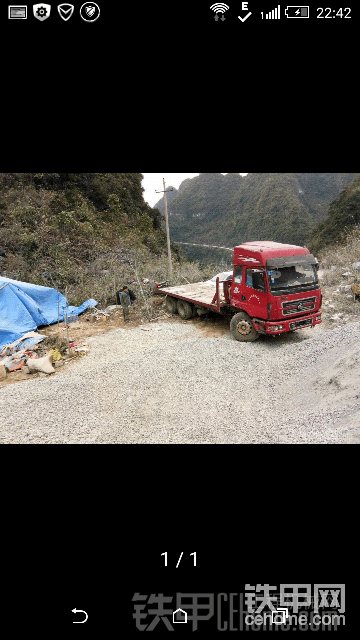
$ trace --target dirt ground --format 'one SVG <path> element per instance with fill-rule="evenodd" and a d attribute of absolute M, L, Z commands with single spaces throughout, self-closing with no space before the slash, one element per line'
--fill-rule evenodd
<path fill-rule="evenodd" d="M 78 347 L 88 347 L 87 338 L 120 328 L 128 330 L 141 325 L 146 325 L 149 321 L 139 312 L 136 303 L 129 308 L 130 322 L 125 323 L 121 306 L 107 317 L 98 314 L 95 318 L 90 310 L 85 312 L 79 317 L 77 322 L 71 323 L 66 327 L 64 322 L 38 328 L 39 333 L 46 336 L 50 339 L 40 342 L 37 349 L 39 357 L 47 354 L 49 350 L 61 341 L 63 345 L 68 339 L 70 343 L 76 342 Z M 177 315 L 173 316 L 167 313 L 164 302 L 165 298 L 161 296 L 153 296 L 153 304 L 156 311 L 154 319 L 150 322 L 157 322 L 157 318 L 164 322 L 180 322 L 191 323 L 197 326 L 205 337 L 216 337 L 229 333 L 229 318 L 212 313 L 207 316 L 197 317 L 183 322 Z M 29 374 L 22 370 L 8 372 L 6 378 L 0 381 L 0 388 L 5 386 L 37 377 L 46 377 L 48 374 L 35 373 Z M 63 358 L 59 367 L 58 364 L 53 375 L 59 375 L 81 357 L 86 357 L 86 352 L 73 352 L 70 358 L 62 348 Z"/>
<path fill-rule="evenodd" d="M 99 335 L 118 328 L 130 330 L 134 327 L 147 324 L 148 320 L 140 312 L 135 303 L 129 308 L 130 318 L 129 324 L 124 322 L 121 306 L 108 316 L 103 316 L 99 313 L 95 318 L 90 310 L 85 312 L 79 317 L 78 322 L 70 323 L 68 329 L 63 322 L 38 328 L 38 332 L 50 338 L 41 342 L 37 347 L 39 357 L 47 354 L 50 349 L 56 345 L 56 341 L 60 341 L 67 346 L 67 341 L 77 343 L 77 347 L 88 347 L 87 338 Z M 157 318 L 163 322 L 181 322 L 194 324 L 204 337 L 219 337 L 230 332 L 229 323 L 230 319 L 228 315 L 219 315 L 215 313 L 211 313 L 207 316 L 196 317 L 183 322 L 178 315 L 171 315 L 167 313 L 164 302 L 165 298 L 161 296 L 153 296 L 153 304 L 156 311 L 154 318 L 151 322 L 156 322 Z M 6 379 L 0 381 L 0 388 L 5 386 L 37 377 L 47 377 L 46 373 L 26 373 L 22 370 L 7 373 Z M 72 352 L 70 358 L 62 348 L 62 358 L 60 365 L 56 365 L 55 373 L 50 375 L 59 375 L 75 363 L 78 358 L 86 357 L 86 352 Z M 337 324 L 327 320 L 323 315 L 323 322 L 312 330 L 317 332 L 331 330 Z"/>
<path fill-rule="evenodd" d="M 99 313 L 95 318 L 91 311 L 85 311 L 79 318 L 77 322 L 70 323 L 67 329 L 64 322 L 56 323 L 48 326 L 38 327 L 37 332 L 50 338 L 39 343 L 37 348 L 33 349 L 38 351 L 39 358 L 44 355 L 53 347 L 60 343 L 75 342 L 78 347 L 88 347 L 87 340 L 90 337 L 102 334 L 118 328 L 129 330 L 147 322 L 147 321 L 139 312 L 135 304 L 129 308 L 130 318 L 130 322 L 125 324 L 121 307 L 120 307 L 108 316 L 104 316 Z M 36 373 L 26 373 L 22 369 L 12 372 L 8 372 L 6 378 L 0 381 L 0 388 L 5 386 L 37 377 L 46 377 L 48 374 Z M 64 349 L 61 350 L 63 357 L 61 364 L 55 369 L 55 373 L 50 375 L 59 375 L 81 357 L 86 357 L 86 352 L 77 352 L 73 351 L 70 357 L 64 353 Z M 163 298 L 158 296 L 154 296 L 153 301 L 154 306 L 159 308 L 159 314 L 165 314 L 160 318 L 164 321 L 171 322 L 178 321 L 178 317 L 168 317 L 165 313 L 166 311 L 163 305 Z M 62 366 L 66 363 L 66 367 Z"/>

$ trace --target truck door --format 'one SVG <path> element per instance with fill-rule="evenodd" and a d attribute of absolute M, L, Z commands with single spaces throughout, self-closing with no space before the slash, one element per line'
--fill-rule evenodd
<path fill-rule="evenodd" d="M 268 299 L 266 287 L 265 274 L 263 269 L 246 268 L 245 281 L 242 290 L 242 298 L 246 297 L 243 301 L 244 306 L 244 310 L 248 313 L 250 317 L 256 317 L 264 319 L 267 319 L 267 305 Z"/>

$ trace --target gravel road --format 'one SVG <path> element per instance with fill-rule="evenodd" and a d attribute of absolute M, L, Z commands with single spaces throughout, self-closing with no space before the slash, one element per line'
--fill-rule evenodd
<path fill-rule="evenodd" d="M 360 443 L 360 322 L 355 322 L 326 331 L 322 326 L 273 338 L 261 336 L 254 343 L 239 343 L 228 332 L 211 337 L 191 321 L 183 322 L 179 319 L 174 322 L 161 322 L 140 327 L 115 330 L 89 339 L 91 353 L 53 375 L 3 387 L 0 391 L 1 422 L 0 443 L 117 443 L 121 444 L 162 443 L 272 443 Z"/>

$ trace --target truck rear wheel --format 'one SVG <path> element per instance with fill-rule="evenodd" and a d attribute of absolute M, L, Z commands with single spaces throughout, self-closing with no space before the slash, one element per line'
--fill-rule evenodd
<path fill-rule="evenodd" d="M 244 312 L 239 312 L 232 317 L 230 324 L 230 329 L 233 336 L 236 340 L 241 341 L 254 341 L 258 338 L 260 334 L 254 328 L 251 321 L 250 317 Z"/>
<path fill-rule="evenodd" d="M 166 308 L 169 312 L 174 314 L 178 313 L 177 308 L 177 299 L 173 297 L 167 295 L 165 303 L 166 304 Z"/>
<path fill-rule="evenodd" d="M 177 304 L 177 309 L 180 316 L 183 320 L 186 320 L 192 318 L 193 312 L 193 306 L 189 303 L 186 301 L 178 299 Z"/>

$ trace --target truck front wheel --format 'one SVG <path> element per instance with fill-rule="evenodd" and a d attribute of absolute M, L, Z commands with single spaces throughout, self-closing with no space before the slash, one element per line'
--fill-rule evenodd
<path fill-rule="evenodd" d="M 250 317 L 244 312 L 239 312 L 232 317 L 230 324 L 230 329 L 233 336 L 236 340 L 241 341 L 255 341 L 259 336 L 259 332 L 256 331 L 253 326 Z"/>
<path fill-rule="evenodd" d="M 165 301 L 166 309 L 171 313 L 175 314 L 178 312 L 177 309 L 177 299 L 173 297 L 169 296 L 167 296 Z"/>
<path fill-rule="evenodd" d="M 177 304 L 177 309 L 180 316 L 183 320 L 186 320 L 192 318 L 193 312 L 193 306 L 189 303 L 186 301 L 178 299 Z"/>

